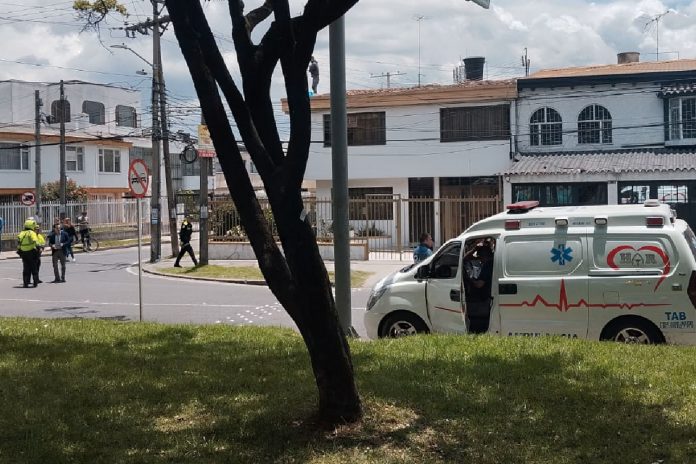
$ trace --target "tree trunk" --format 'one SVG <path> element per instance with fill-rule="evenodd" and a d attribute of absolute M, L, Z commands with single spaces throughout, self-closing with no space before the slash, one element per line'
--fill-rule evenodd
<path fill-rule="evenodd" d="M 279 0 L 264 3 L 275 8 L 276 21 L 263 38 L 264 51 L 251 44 L 249 34 L 253 26 L 242 17 L 242 3 L 238 0 L 230 0 L 234 42 L 240 61 L 246 100 L 242 98 L 220 54 L 199 2 L 191 0 L 166 0 L 175 33 L 193 80 L 227 184 L 255 253 L 261 270 L 271 290 L 295 322 L 307 347 L 318 389 L 320 418 L 330 423 L 357 421 L 363 413 L 355 381 L 348 343 L 340 325 L 328 276 L 312 229 L 304 211 L 300 188 L 308 156 L 311 124 L 305 72 L 317 31 L 348 10 L 357 0 L 309 0 L 303 16 L 293 23 L 306 26 L 299 46 L 290 33 L 291 23 L 287 1 Z M 267 192 L 283 247 L 283 254 L 278 248 L 256 197 L 227 117 L 218 89 L 223 93 L 248 151 L 259 171 Z M 291 109 L 291 138 L 287 154 L 282 152 L 269 95 L 272 69 L 282 56 Z"/>

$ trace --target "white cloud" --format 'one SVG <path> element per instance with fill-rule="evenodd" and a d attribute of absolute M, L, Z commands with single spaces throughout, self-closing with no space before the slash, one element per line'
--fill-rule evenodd
<path fill-rule="evenodd" d="M 487 57 L 487 74 L 490 79 L 523 75 L 520 56 L 527 47 L 533 70 L 549 67 L 577 66 L 615 62 L 617 52 L 640 51 L 644 60 L 655 60 L 656 30 L 646 30 L 640 14 L 651 17 L 673 8 L 660 22 L 660 47 L 662 58 L 676 58 L 676 51 L 681 58 L 696 58 L 696 0 L 594 0 L 540 0 L 536 1 L 492 0 L 491 10 L 484 10 L 473 3 L 460 0 L 433 0 L 426 2 L 411 0 L 361 0 L 348 14 L 346 21 L 347 88 L 377 88 L 385 82 L 369 76 L 388 72 L 405 74 L 391 78 L 392 85 L 415 83 L 418 78 L 418 23 L 413 17 L 421 15 L 420 65 L 423 82 L 451 83 L 453 66 L 465 55 L 481 55 Z M 77 79 L 142 88 L 147 106 L 150 81 L 134 73 L 148 66 L 127 50 L 113 50 L 108 45 L 125 43 L 151 61 L 151 36 L 126 38 L 121 18 L 111 16 L 101 32 L 102 45 L 93 32 L 80 33 L 81 25 L 70 8 L 73 0 L 52 1 L 50 7 L 42 0 L 26 0 L 23 7 L 0 3 L 0 40 L 5 45 L 0 53 L 0 78 L 50 81 Z M 184 106 L 196 95 L 173 33 L 169 29 L 162 41 L 167 86 L 172 96 Z M 204 7 L 225 57 L 237 77 L 233 45 L 230 40 L 230 24 L 226 1 L 205 2 Z M 321 68 L 320 92 L 328 92 L 330 73 L 327 30 L 318 35 L 315 53 Z M 141 21 L 152 15 L 149 1 L 125 2 L 131 11 L 130 24 Z M 290 0 L 291 13 L 300 14 L 305 3 L 301 0 Z M 273 85 L 273 96 L 276 101 L 284 94 L 282 82 Z M 260 4 L 260 0 L 247 0 L 248 9 Z M 12 61 L 33 63 L 41 66 L 19 64 Z"/>

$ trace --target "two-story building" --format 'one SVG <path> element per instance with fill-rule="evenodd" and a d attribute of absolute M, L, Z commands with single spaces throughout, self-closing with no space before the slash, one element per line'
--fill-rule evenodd
<path fill-rule="evenodd" d="M 620 53 L 618 64 L 545 70 L 517 80 L 518 98 L 515 104 L 512 123 L 514 136 L 515 155 L 510 167 L 503 170 L 504 201 L 539 200 L 542 205 L 569 205 L 638 203 L 652 197 L 672 204 L 679 214 L 694 225 L 696 215 L 696 59 L 653 62 L 640 62 L 638 53 Z"/>
<path fill-rule="evenodd" d="M 347 95 L 348 127 L 348 183 L 350 200 L 349 217 L 357 235 L 384 234 L 391 237 L 390 243 L 383 246 L 395 249 L 398 242 L 404 248 L 417 242 L 420 232 L 431 232 L 437 244 L 457 234 L 473 221 L 497 212 L 500 202 L 499 174 L 509 167 L 512 148 L 511 144 L 510 115 L 517 93 L 516 83 L 511 80 L 490 81 L 470 80 L 456 85 L 431 85 L 413 88 L 349 91 Z M 330 202 L 332 184 L 330 94 L 311 97 L 312 123 L 312 142 L 305 178 L 316 182 L 316 197 Z M 330 221 L 330 207 L 319 213 L 325 221 Z"/>
<path fill-rule="evenodd" d="M 42 183 L 60 180 L 60 137 L 59 127 L 62 119 L 65 124 L 66 176 L 87 189 L 91 197 L 97 199 L 119 198 L 128 191 L 126 178 L 130 152 L 134 138 L 141 136 L 139 124 L 140 93 L 136 91 L 113 86 L 75 81 L 64 81 L 64 101 L 60 101 L 60 83 L 27 82 L 11 80 L 0 82 L 0 97 L 5 103 L 0 109 L 0 202 L 10 202 L 18 200 L 20 193 L 35 188 L 36 156 L 35 122 L 36 117 L 35 90 L 42 101 L 40 134 L 41 167 Z"/>

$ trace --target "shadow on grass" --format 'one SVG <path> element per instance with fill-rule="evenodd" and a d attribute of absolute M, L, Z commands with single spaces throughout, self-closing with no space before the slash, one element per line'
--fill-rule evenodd
<path fill-rule="evenodd" d="M 92 322 L 32 321 L 17 333 L 0 332 L 0 461 L 36 463 L 81 462 L 145 463 L 154 462 L 305 462 L 319 456 L 338 456 L 334 462 L 357 462 L 369 456 L 379 462 L 618 462 L 655 462 L 688 462 L 688 453 L 694 451 L 694 424 L 680 425 L 666 415 L 663 404 L 646 405 L 633 391 L 644 392 L 648 385 L 615 375 L 615 371 L 586 364 L 582 353 L 560 348 L 545 354 L 526 353 L 512 358 L 488 354 L 464 343 L 467 352 L 441 358 L 436 354 L 399 357 L 397 344 L 385 355 L 354 344 L 354 360 L 362 394 L 369 409 L 364 425 L 328 436 L 306 424 L 316 405 L 316 391 L 304 345 L 296 333 L 253 328 L 232 331 L 224 327 L 204 328 L 177 326 L 137 325 Z M 54 336 L 55 326 L 63 329 Z"/>

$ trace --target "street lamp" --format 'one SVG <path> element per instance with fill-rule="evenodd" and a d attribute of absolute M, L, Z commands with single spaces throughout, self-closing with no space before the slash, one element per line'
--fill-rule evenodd
<path fill-rule="evenodd" d="M 162 222 L 160 202 L 160 176 L 161 167 L 160 150 L 160 139 L 164 149 L 164 156 L 165 178 L 167 186 L 167 196 L 169 215 L 169 225 L 171 238 L 172 254 L 176 255 L 179 251 L 178 242 L 176 238 L 176 217 L 174 212 L 176 207 L 173 192 L 169 164 L 169 143 L 166 136 L 167 124 L 165 105 L 166 105 L 166 97 L 164 93 L 164 78 L 162 74 L 162 60 L 158 45 L 153 53 L 156 64 L 151 63 L 137 52 L 125 44 L 111 45 L 111 48 L 121 48 L 129 51 L 146 63 L 152 68 L 152 194 L 150 198 L 150 263 L 159 262 L 162 252 Z M 160 118 L 157 117 L 158 105 L 161 112 Z M 147 74 L 143 71 L 138 71 L 138 74 Z"/>

